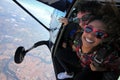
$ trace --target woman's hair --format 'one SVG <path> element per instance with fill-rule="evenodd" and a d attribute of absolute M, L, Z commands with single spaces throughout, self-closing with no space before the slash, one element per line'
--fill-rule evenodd
<path fill-rule="evenodd" d="M 99 20 L 103 22 L 106 26 L 105 29 L 109 36 L 109 37 L 104 40 L 107 41 L 108 41 L 119 38 L 120 36 L 120 15 L 118 14 L 120 14 L 118 10 L 117 11 L 117 7 L 113 4 L 109 3 L 105 3 L 107 4 L 103 5 L 96 15 L 87 23 L 89 23 L 95 20 Z"/>

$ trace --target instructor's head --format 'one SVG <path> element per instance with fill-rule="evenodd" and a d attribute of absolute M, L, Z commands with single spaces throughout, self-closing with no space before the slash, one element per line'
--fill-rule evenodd
<path fill-rule="evenodd" d="M 79 3 L 78 2 L 77 11 L 77 18 L 79 18 L 79 25 L 83 28 L 86 23 L 87 25 L 87 23 L 89 20 L 96 12 L 97 11 L 101 8 L 102 5 L 98 2 L 96 1 L 84 1 Z"/>

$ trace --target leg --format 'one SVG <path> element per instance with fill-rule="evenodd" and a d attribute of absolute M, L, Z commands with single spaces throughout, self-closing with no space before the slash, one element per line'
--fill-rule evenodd
<path fill-rule="evenodd" d="M 56 80 L 58 80 L 57 75 L 59 73 L 64 71 L 63 67 L 61 66 L 55 56 L 52 57 L 54 69 L 56 78 Z"/>
<path fill-rule="evenodd" d="M 65 49 L 63 49 L 59 50 L 57 54 L 56 53 L 56 57 L 58 61 L 64 69 L 65 71 L 58 74 L 58 78 L 61 79 L 68 78 L 72 78 L 73 76 L 73 74 L 76 69 L 71 67 L 72 66 L 77 66 L 78 68 L 78 64 L 80 66 L 79 60 L 75 52 L 74 52 L 69 48 Z M 75 70 L 74 71 L 74 69 L 75 69 Z"/>

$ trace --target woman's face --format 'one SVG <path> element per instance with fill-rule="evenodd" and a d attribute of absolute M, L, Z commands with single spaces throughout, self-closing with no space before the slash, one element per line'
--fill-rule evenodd
<path fill-rule="evenodd" d="M 98 44 L 100 44 L 104 38 L 103 37 L 107 36 L 107 34 L 105 34 L 105 29 L 104 28 L 105 27 L 105 24 L 102 22 L 98 20 L 95 20 L 89 23 L 89 24 L 84 27 L 84 31 L 82 35 L 82 42 L 83 42 L 83 45 L 85 48 L 90 48 L 90 49 L 98 45 Z M 103 34 L 104 34 L 104 35 Z M 102 35 L 103 35 L 103 36 Z"/>

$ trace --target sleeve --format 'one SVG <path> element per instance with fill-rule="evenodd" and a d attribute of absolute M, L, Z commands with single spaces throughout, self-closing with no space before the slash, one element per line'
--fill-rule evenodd
<path fill-rule="evenodd" d="M 120 57 L 119 56 L 111 55 L 107 57 L 103 64 L 105 65 L 106 69 L 110 70 L 111 71 L 115 71 L 120 73 Z"/>
<path fill-rule="evenodd" d="M 76 32 L 77 28 L 77 24 L 73 23 L 69 23 L 66 27 L 65 25 L 65 31 L 63 35 L 65 35 L 63 37 L 63 41 L 66 42 L 69 40 L 70 40 L 70 34 L 74 29 Z M 75 32 L 71 33 L 74 34 L 74 33 Z"/>

